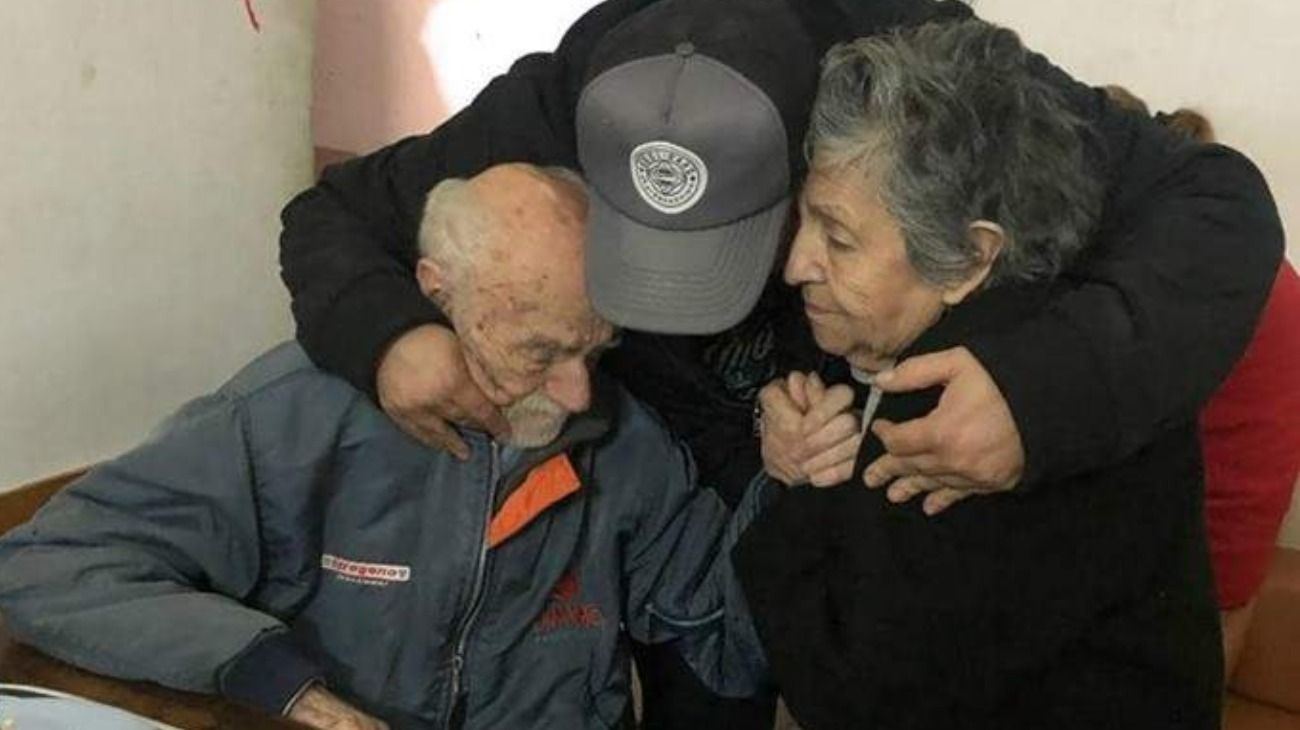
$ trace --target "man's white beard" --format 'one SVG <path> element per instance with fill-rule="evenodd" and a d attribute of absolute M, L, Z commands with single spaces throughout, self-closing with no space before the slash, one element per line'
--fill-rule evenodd
<path fill-rule="evenodd" d="M 561 431 L 569 414 L 567 410 L 540 391 L 535 391 L 504 409 L 504 414 L 511 427 L 510 437 L 506 440 L 509 445 L 519 448 L 535 448 L 546 445 L 555 439 Z"/>

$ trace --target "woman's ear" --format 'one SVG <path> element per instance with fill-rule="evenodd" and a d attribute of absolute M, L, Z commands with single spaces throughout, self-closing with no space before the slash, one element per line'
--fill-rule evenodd
<path fill-rule="evenodd" d="M 945 305 L 954 307 L 983 285 L 1006 242 L 1006 231 L 998 224 L 991 221 L 981 219 L 968 224 L 967 235 L 979 250 L 979 262 L 977 266 L 965 280 L 949 286 L 945 290 L 942 298 Z"/>
<path fill-rule="evenodd" d="M 431 258 L 425 256 L 418 260 L 416 270 L 416 277 L 420 288 L 423 294 L 430 299 L 436 299 L 446 286 L 445 275 L 441 266 Z"/>

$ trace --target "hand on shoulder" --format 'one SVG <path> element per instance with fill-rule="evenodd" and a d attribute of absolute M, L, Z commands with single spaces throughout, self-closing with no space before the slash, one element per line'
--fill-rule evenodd
<path fill-rule="evenodd" d="M 927 514 L 936 514 L 971 494 L 1005 492 L 1019 484 L 1026 463 L 1023 446 L 1015 420 L 995 381 L 969 350 L 960 347 L 906 359 L 886 374 L 877 377 L 876 382 L 884 391 L 894 393 L 943 386 L 943 393 L 936 408 L 924 417 L 897 424 L 878 419 L 870 427 L 888 452 L 867 466 L 862 480 L 872 489 L 889 484 L 888 499 L 900 503 L 926 492 L 924 507 Z"/>
<path fill-rule="evenodd" d="M 469 375 L 458 337 L 446 326 L 428 324 L 409 330 L 393 341 L 380 361 L 376 376 L 376 389 L 380 406 L 402 429 L 419 440 L 463 459 L 469 458 L 468 447 L 450 424 L 455 423 L 479 428 L 499 436 L 509 432 L 508 424 L 498 409 L 480 389 Z"/>

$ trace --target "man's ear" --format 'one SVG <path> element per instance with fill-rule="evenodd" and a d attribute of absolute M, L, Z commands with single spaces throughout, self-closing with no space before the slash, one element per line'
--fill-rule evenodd
<path fill-rule="evenodd" d="M 418 284 L 423 294 L 430 299 L 437 299 L 439 294 L 444 291 L 447 283 L 446 276 L 442 266 L 426 255 L 418 260 L 416 268 L 416 276 Z"/>
<path fill-rule="evenodd" d="M 948 306 L 955 306 L 983 285 L 1006 242 L 1006 231 L 998 224 L 991 221 L 980 219 L 969 224 L 967 231 L 968 238 L 976 245 L 979 252 L 979 264 L 966 280 L 947 287 L 942 295 L 943 303 Z"/>

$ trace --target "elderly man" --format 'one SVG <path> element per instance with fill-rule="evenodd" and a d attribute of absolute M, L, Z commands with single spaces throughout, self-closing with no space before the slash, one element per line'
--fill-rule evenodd
<path fill-rule="evenodd" d="M 763 664 L 724 556 L 738 529 L 714 493 L 695 490 L 692 462 L 653 416 L 610 382 L 591 377 L 590 367 L 614 333 L 583 296 L 584 189 L 567 171 L 506 165 L 440 184 L 429 196 L 416 277 L 462 332 L 469 371 L 480 388 L 508 394 L 511 441 L 500 444 L 481 432 L 462 431 L 472 453 L 464 462 L 407 436 L 361 392 L 312 366 L 297 345 L 283 345 L 253 362 L 216 393 L 188 404 L 143 445 L 88 474 L 0 544 L 0 605 L 14 634 L 51 654 L 94 671 L 237 698 L 321 728 L 576 728 L 617 726 L 629 716 L 626 634 L 646 643 L 675 640 L 684 657 L 718 692 L 753 692 Z"/>

